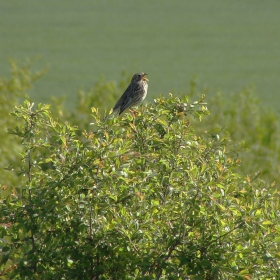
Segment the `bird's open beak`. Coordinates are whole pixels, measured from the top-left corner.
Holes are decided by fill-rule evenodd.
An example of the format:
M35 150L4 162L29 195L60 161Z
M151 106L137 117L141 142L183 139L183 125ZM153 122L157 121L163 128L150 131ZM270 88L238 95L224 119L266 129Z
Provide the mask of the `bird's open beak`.
M144 73L142 80L147 81L149 81L145 76L149 74Z

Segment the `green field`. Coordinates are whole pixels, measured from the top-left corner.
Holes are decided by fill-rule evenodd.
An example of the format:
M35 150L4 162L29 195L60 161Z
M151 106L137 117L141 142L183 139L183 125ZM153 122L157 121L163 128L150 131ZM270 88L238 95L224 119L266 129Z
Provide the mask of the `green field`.
M35 101L48 102L49 96L67 95L68 105L74 104L77 90L90 88L102 75L105 80L119 81L123 70L130 74L143 70L148 73L150 81L149 93L150 97L162 93L187 91L190 80L196 75L200 86L209 88L210 94L220 90L226 93L237 92L245 86L253 85L257 94L266 105L277 106L279 102L280 74L280 0L264 1L260 0L234 1L217 0L213 1L197 1L193 0L183 1L121 1L117 0L95 1L56 1L52 0L46 1L24 0L26 1L0 1L0 30L1 34L0 45L0 76L6 75L9 70L9 57L20 61L40 55L41 59L35 63L34 68L39 69L48 66L50 71L37 84L31 95Z

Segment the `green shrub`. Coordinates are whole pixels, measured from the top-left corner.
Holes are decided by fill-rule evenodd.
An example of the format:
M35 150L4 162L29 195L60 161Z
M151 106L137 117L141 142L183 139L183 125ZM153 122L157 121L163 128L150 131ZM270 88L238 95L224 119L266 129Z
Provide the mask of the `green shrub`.
M13 109L26 94L29 89L32 88L34 82L44 74L44 71L40 71L35 73L31 70L32 63L30 61L26 61L26 63L19 67L15 61L11 60L10 62L11 68L11 74L9 78L0 78L0 124L1 128L0 133L0 152L1 156L0 165L0 185L5 188L11 184L14 184L17 180L16 176L12 173L8 174L4 169L11 163L9 162L15 162L17 155L21 150L19 139L6 134L9 127L13 127L18 120L10 116Z
M239 171L245 175L249 174L252 178L260 178L279 188L280 182L279 172L280 168L280 115L272 109L262 105L261 101L256 96L252 88L245 88L238 93L228 94L217 93L209 99L209 107L211 112L210 116L205 119L203 123L194 124L195 130L199 135L210 134L217 134L228 137L232 140L232 145L235 145L234 149L241 161ZM192 81L188 95L194 97L206 90L199 90L195 81Z
M0 210L3 225L11 223L10 228L1 226L2 266L8 277L16 279L228 279L276 279L280 275L279 256L279 193L273 192L267 184L258 180L252 181L236 172L239 162L226 137L211 138L199 136L194 132L192 115L200 119L208 113L203 99L190 103L186 97L182 99L170 96L170 98L157 98L154 103L143 107L136 114L127 114L120 118L105 121L96 108L92 108L93 130L85 130L82 136L77 134L78 128L68 123L56 121L52 118L49 107L40 105L36 108L28 101L15 108L13 115L20 121L18 126L9 131L19 137L23 149L21 165L13 168L22 180L2 203ZM14 267L9 270L7 260L12 260Z

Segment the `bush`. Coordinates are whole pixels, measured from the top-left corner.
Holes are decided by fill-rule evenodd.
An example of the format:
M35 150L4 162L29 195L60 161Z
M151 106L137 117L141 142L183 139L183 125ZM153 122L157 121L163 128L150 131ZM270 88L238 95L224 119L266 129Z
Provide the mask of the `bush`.
M241 163L238 171L245 175L249 174L252 179L257 178L261 178L269 183L279 189L280 181L279 173L280 169L280 115L271 108L264 106L254 93L253 88L245 88L239 92L231 94L217 93L209 99L209 103L211 114L205 119L203 123L194 124L196 132L200 135L210 134L223 136L231 139L234 149L241 161ZM188 95L192 97L196 96L206 90L199 90L196 82L192 80Z
M11 74L9 78L0 78L0 124L1 128L0 133L0 151L1 155L0 168L0 185L5 188L12 184L16 183L17 179L12 173L8 174L4 169L11 163L9 162L15 162L17 155L21 150L20 143L17 138L7 135L8 128L14 126L16 120L10 116L10 112L13 110L14 106L18 104L20 99L23 98L27 91L27 90L31 88L34 82L44 74L44 71L40 71L35 73L30 69L32 64L30 61L26 61L26 63L21 66L18 66L17 62L10 60L11 70Z
M235 172L240 162L226 137L210 138L199 136L194 132L192 115L200 119L208 113L203 97L195 102L170 96L170 98L157 98L154 103L143 107L137 112L115 119L105 121L96 108L92 108L93 130L85 130L81 136L77 134L78 128L70 124L53 120L48 105L40 105L35 109L33 104L28 101L15 108L13 115L23 124L11 129L10 133L19 137L23 148L21 164L15 170L22 180L2 203L0 210L3 225L11 223L10 227L1 226L2 266L6 275L12 279L208 279L276 279L280 273L279 258L279 193L272 191L266 183L243 176ZM7 267L7 260L12 260L13 268Z

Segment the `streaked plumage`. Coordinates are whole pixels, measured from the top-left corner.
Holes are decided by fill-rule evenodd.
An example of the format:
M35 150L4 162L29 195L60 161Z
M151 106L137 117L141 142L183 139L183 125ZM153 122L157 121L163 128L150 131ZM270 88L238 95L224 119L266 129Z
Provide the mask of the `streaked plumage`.
M115 105L113 109L113 114L121 115L125 110L131 107L136 106L141 104L145 98L147 94L148 86L147 79L144 77L148 74L142 72L138 72L140 73L137 73L133 76L129 85L125 91Z

